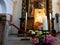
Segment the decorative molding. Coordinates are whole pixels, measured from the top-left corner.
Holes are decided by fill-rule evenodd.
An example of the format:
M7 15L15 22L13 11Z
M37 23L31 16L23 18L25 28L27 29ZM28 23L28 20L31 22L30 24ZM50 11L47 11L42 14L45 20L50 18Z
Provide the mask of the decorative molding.
M22 0L22 18L25 18L26 14L26 0Z

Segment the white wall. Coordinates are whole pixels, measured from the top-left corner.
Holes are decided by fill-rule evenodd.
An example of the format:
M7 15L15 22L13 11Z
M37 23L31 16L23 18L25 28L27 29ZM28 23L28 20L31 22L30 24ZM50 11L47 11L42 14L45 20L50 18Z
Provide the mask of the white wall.
M57 4L58 0L54 1L56 0L52 0L52 7L53 13L53 17L55 17L55 14L58 13L59 13L59 9Z
M20 27L20 23L19 19L21 16L22 3L22 0L14 0L16 1L10 0L4 0L6 4L7 12L5 13L12 14L13 20L12 18L12 23L18 26L19 27ZM17 33L18 30L16 28L12 27L12 31L10 32L14 33Z
M54 1L56 0L52 0L52 8L53 14L53 18L55 18L54 23L54 27L56 31L58 31L60 26L59 25L60 23L56 23L56 19L55 14L58 13L60 14L60 13L59 9L60 11L58 4L57 5L58 1L59 0Z
M60 31L60 0L58 0L58 4L57 4L59 11L59 20L58 27L58 31Z
M16 3L15 5L13 0L0 0L0 13L3 13L12 14L13 18L13 23L19 27L20 25L19 26L20 23L19 19L21 16L21 12L22 4L22 0L14 0L18 2L14 2ZM17 28L16 30L13 26L12 31L12 33L17 33Z
M22 0L17 0L17 2L15 2L13 12L13 23L19 27L20 27L20 22L19 18L21 17L22 5ZM17 33L19 31L13 27L12 28L12 33Z
M0 13L2 13L2 8L0 3Z

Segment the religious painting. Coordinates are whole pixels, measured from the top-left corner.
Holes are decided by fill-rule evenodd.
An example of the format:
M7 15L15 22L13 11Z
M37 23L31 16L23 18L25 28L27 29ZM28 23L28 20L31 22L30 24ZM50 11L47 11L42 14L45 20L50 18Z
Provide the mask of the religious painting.
M26 18L26 12L27 12L27 25L28 25L27 29L32 29L33 28L33 29L38 29L38 27L40 27L41 26L42 27L43 23L42 19L43 19L43 16L48 16L49 17L48 14L45 13L51 13L53 11L51 10L51 6L50 6L52 1L48 0L48 9L46 8L47 7L47 4L46 3L47 1L46 0L22 0L22 18ZM34 24L33 26L32 24ZM29 23L32 22L32 23ZM48 10L48 11L47 11ZM31 19L30 18L31 18ZM33 20L33 21L32 21ZM30 25L31 24L31 25Z
M45 0L29 0L29 4L28 11L28 17L34 17L35 9L40 9L45 8Z
M37 29L41 27L42 28L44 27L42 27L43 25L43 19L45 15L46 17L45 13L45 9L35 9L34 18L34 29ZM43 29L41 29L41 30L42 30Z
M34 17L34 29L38 29L39 28L37 27L42 25L42 19L43 17L46 13L45 8L46 10L46 0L29 0L29 4L28 13L28 17Z

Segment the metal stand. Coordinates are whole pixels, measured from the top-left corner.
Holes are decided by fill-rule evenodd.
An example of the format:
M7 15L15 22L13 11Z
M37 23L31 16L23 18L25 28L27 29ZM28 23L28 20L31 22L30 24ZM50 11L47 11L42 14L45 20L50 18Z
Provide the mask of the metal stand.
M52 18L52 34L55 38L56 34L56 30L54 28L54 19L56 18Z
M54 19L56 18L52 18L52 30L54 30Z
M29 40L31 39L27 39L26 35L27 37L26 33L27 27L27 11L26 13L25 24L25 35L24 33L25 37L26 38L20 40Z

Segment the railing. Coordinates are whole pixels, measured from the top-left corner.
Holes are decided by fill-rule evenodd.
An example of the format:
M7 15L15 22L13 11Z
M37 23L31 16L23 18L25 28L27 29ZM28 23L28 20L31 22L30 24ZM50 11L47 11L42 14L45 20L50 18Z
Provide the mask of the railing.
M11 24L12 26L16 28L16 29L21 31L21 32L29 34L30 33L28 33L24 31L14 24ZM10 15L10 22L9 20L10 24L12 22L12 18L13 18L11 14L7 14ZM58 34L60 33L60 32L59 30L58 32L55 33Z
M24 30L24 31L18 27L14 24L10 24L13 26L18 30L22 32L22 33L29 34L31 33L29 33Z

